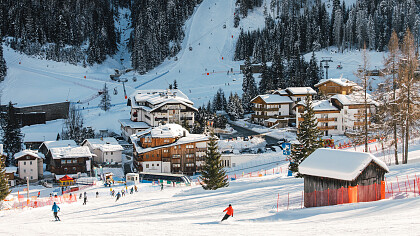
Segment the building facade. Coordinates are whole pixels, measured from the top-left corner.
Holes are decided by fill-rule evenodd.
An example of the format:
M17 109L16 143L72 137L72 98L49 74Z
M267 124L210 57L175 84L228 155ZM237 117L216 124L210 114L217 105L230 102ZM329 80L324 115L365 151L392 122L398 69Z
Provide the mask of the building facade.
M43 155L38 155L38 151L29 150L27 149L15 154L15 156L14 157L17 163L18 169L18 175L20 179L24 179L24 180L28 178L31 181L36 181L42 178L43 176Z
M363 129L365 114L365 106L362 94L356 92L349 95L336 94L327 100L323 100L313 101L313 107L315 115L318 121L318 128L322 131L324 136L333 135L343 135L347 133L355 132ZM376 111L376 103L368 94L367 105L367 122L370 127L372 124L371 119ZM304 111L304 103L302 102L296 105L296 110L297 128L303 120L302 116Z
M95 139L87 139L82 142L81 146L87 146L89 149L91 153L95 154L94 158L93 156L93 161L98 164L103 163L112 163L121 164L122 162L122 154L123 148L118 142L115 138L109 137L105 137L107 138Z
M357 87L357 84L354 82L344 78L332 78L328 79L324 79L315 85L314 85L319 91L319 93L328 96L330 96L338 94L347 95L352 93L353 89Z
M191 175L201 170L201 167L204 163L204 157L207 150L207 145L208 137L201 134L190 134L187 130L176 124L168 124L153 128L146 131L136 134L131 137L134 147L134 164L137 170L141 172L170 173L179 173Z
M61 147L51 148L47 155L49 160L50 160L49 164L51 173L58 175L84 173L90 172L92 167L92 159L95 155L91 153L88 147L85 146L81 147Z
M311 96L316 94L316 91L309 87L290 87L288 88L274 91L270 94L259 95L251 100L250 102L254 104L253 110L254 112L251 117L252 122L269 127L276 127L281 128L289 126L293 126L296 121L295 110L293 109L297 103L305 100L308 93Z

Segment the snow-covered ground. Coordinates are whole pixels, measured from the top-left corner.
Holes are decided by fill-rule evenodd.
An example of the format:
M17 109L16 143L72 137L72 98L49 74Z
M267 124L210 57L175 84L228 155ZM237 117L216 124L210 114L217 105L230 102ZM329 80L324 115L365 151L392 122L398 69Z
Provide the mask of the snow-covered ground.
M53 218L50 206L33 209L5 211L0 211L0 223L9 227L0 227L0 235L49 235L53 233L59 233L63 235L209 235L221 234L238 235L276 235L280 234L303 235L418 235L420 228L418 213L420 209L420 196L410 194L408 199L404 193L397 197L375 202L348 204L315 208L301 209L301 194L303 190L303 179L288 177L283 173L259 177L245 178L230 182L230 187L205 192L200 186L185 187L175 187L165 186L162 192L159 187L148 184L141 184L139 193L129 194L117 201L109 195L109 189L98 185L87 190L88 196L88 204L83 206L81 201L70 204L61 204L60 222L52 222ZM397 176L402 176L419 174L420 162L397 166L390 166L390 172L386 176L389 182ZM235 211L233 217L222 223L219 222L228 204L232 204ZM277 197L280 196L279 213L276 209ZM290 207L287 211L287 197L290 193ZM114 190L121 190L124 186L114 187ZM99 191L99 198L94 197L96 191ZM411 152L419 158L418 154Z

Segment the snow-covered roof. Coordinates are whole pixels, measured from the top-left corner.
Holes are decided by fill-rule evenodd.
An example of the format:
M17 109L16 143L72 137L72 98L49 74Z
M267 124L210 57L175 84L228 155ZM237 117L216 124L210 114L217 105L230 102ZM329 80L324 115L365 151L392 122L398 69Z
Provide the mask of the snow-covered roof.
M285 89L288 92L292 95L304 95L308 94L313 95L317 93L317 92L310 87L289 87Z
M158 149L165 147L168 147L183 144L195 142L206 141L208 140L208 136L201 134L191 134L185 129L181 126L177 124L165 124L167 125L162 125L158 127L148 129L148 130L140 132L131 136L131 139L138 154L139 153L143 153ZM155 147L147 148L143 148L136 142L142 137L146 135L150 135L153 138L179 138L175 142L165 145Z
M312 104L313 110L316 111L338 111L339 109L333 105L332 104L329 100L314 100ZM305 105L305 101L300 101L297 105L297 106L301 105L303 106Z
M191 105L193 104L190 104L184 101L180 101L182 100L171 98L173 99L167 99L167 100L163 102L151 109L150 108L150 112L154 111L167 104L180 104L185 105L185 106L197 111L199 110Z
M51 155L53 159L72 158L91 157L94 155L92 154L87 146L78 147L80 146L76 147L62 147L52 148L50 149Z
M353 92L352 94L346 95L341 94L337 94L331 97L331 100L334 99L338 100L341 104L345 106L352 105L357 105L364 104L364 94L362 94L358 92ZM378 103L372 99L370 94L367 94L367 103L370 105L378 105Z
M281 96L277 94L265 94L263 95L259 95L251 100L250 102L252 102L259 97L260 98L266 103L269 104L280 104L293 103L293 102L289 97L285 96Z
M319 148L305 159L299 166L299 171L301 174L315 176L324 177L349 181L355 180L372 161L382 168L387 172L390 171L385 163L369 153L347 151L323 148Z
M117 144L116 145L114 144L103 144L105 145L101 145L98 149L102 151L103 152L108 152L123 151L124 149L121 145Z
M290 95L284 90L286 89L280 89L282 90L278 90L274 92L274 93L284 96Z
M60 147L66 147L70 146L72 147L76 147L78 146L74 140L60 140L58 141L46 141L41 145L45 145L47 149L55 148Z
M125 126L123 127L128 127L140 129L147 129L151 127L146 123L144 122L135 122L129 119L120 119L119 121L121 125Z
M324 79L320 80L321 81L313 86L318 87L328 82L332 82L344 87L356 86L357 85L356 83L345 78L332 78L328 79Z
M186 105L195 109L197 109L193 107L193 102L183 93L179 89L163 90L137 90L130 96L131 106L133 108L138 108L143 107L145 110L149 104L152 106L148 108L154 108L157 106L161 106L161 104L176 103L180 103Z
M25 133L25 135L23 139L23 142L43 142L46 140L55 140L57 136L57 133L55 132L27 132L29 133Z
M14 157L16 159L18 159L24 156L28 156L27 155L37 158L43 158L43 155L39 155L38 151L26 149L24 150L23 150L15 154Z
M16 167L5 167L5 172L8 173L16 173L18 168Z
M266 119L265 122L269 122L274 123L278 121L278 119L272 118L268 118L270 119Z
M118 142L115 138L111 137L104 137L106 138L98 139L87 139L83 141L82 146L83 146L88 143L91 147L93 149L98 149L102 151L120 151L124 150L123 148Z
M89 143L92 148L95 149L96 149L103 145L108 144L117 145L119 144L117 140L115 138L111 137L104 137L106 138L96 139L85 139L82 143L82 147L85 144Z

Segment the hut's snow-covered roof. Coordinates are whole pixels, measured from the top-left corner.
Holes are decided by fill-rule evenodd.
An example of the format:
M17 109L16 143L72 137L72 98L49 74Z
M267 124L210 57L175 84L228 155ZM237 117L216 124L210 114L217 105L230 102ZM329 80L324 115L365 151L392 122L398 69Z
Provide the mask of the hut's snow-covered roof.
M44 156L43 155L39 155L38 151L31 150L27 149L26 149L24 150L23 150L15 154L14 157L16 159L18 159L24 156L29 156L27 155L37 158L44 158Z
M304 175L316 176L349 181L356 179L369 164L373 162L388 172L390 171L385 163L369 153L347 151L324 148L319 148L305 159L299 166L299 172Z

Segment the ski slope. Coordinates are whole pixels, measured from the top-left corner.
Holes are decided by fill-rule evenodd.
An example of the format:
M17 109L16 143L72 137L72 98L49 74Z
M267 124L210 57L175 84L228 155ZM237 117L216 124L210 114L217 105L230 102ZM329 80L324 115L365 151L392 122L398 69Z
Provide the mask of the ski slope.
M0 227L0 235L50 235L55 232L64 235L237 235L277 235L281 234L300 235L418 235L420 228L418 213L420 209L420 196L406 198L404 193L393 199L388 199L375 202L348 204L314 208L300 209L301 193L303 189L303 179L286 177L282 174L277 174L231 181L229 187L211 191L205 191L200 186L186 187L175 187L165 186L162 192L159 187L141 183L139 193L129 194L117 201L109 195L109 189L98 185L87 190L88 198L87 205L82 205L82 201L70 204L60 204L60 222L54 222L50 206L33 209L6 211L0 211L0 224L8 227ZM420 162L406 165L390 167L390 173L386 175L387 180L400 176L419 174ZM222 223L219 222L223 215L222 211L226 208L231 203L235 211L233 217ZM287 194L290 194L290 209L287 210ZM276 208L278 194L280 198L279 213ZM94 197L96 190L100 193L98 198ZM118 191L124 187L112 187Z

